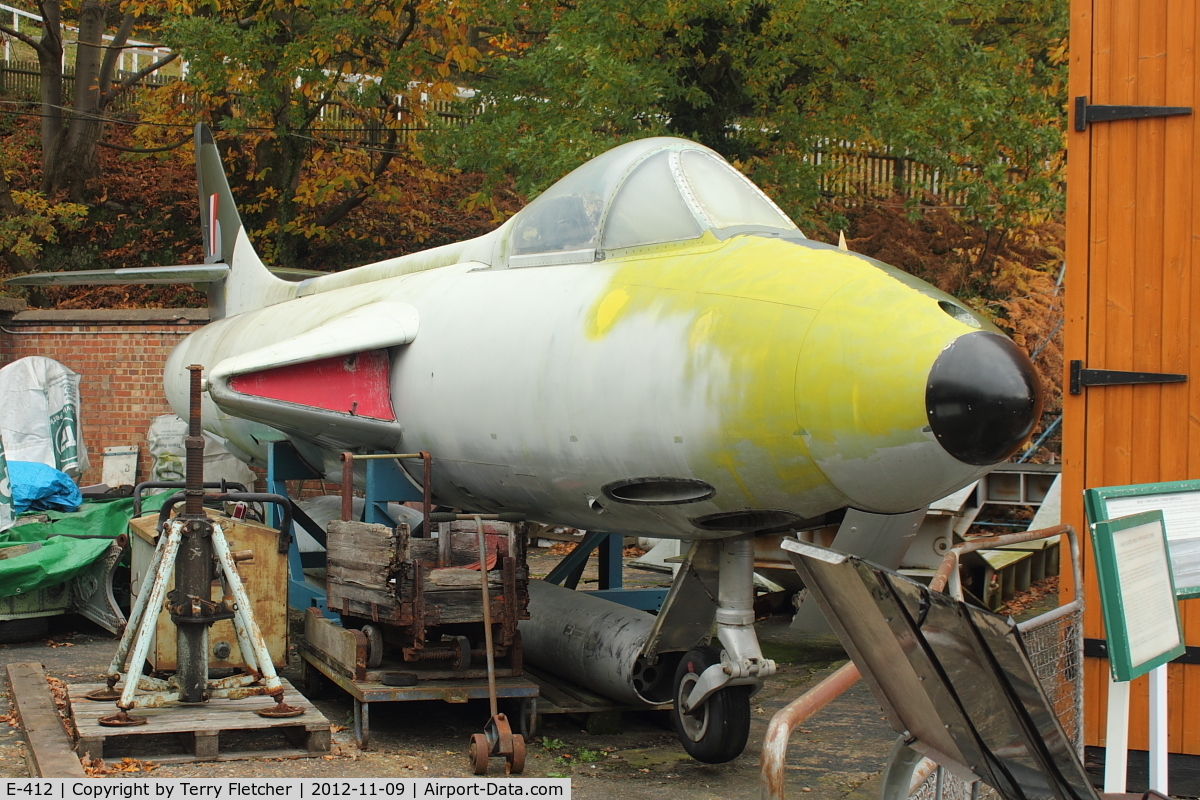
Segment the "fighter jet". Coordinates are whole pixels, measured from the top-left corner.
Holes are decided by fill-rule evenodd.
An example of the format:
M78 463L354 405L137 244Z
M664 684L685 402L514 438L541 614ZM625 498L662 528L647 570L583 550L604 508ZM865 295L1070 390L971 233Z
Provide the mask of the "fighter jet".
M28 276L9 283L182 282L208 284L213 321L179 344L165 367L165 392L176 413L187 413L187 364L206 365L205 427L238 457L262 465L268 442L287 439L310 465L337 481L340 451L431 452L437 461L431 488L437 504L477 512L511 512L584 529L720 543L715 624L723 653L675 653L675 697L684 747L704 761L725 761L741 752L748 730L750 695L775 668L760 651L752 626L753 537L757 532L798 528L845 517L836 545L896 567L913 515L1007 459L1029 435L1040 413L1041 393L1029 359L1007 336L954 297L877 260L809 239L766 195L714 151L681 138L648 138L619 146L572 171L498 228L477 238L294 283L273 276L256 253L242 225L211 132L201 124L196 132L198 181L207 256L205 265ZM716 722L732 713L747 724L733 734Z

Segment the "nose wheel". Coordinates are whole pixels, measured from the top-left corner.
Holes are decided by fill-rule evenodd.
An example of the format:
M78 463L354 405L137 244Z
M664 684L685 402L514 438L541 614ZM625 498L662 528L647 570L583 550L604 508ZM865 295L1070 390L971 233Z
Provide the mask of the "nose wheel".
M696 708L688 712L681 711L684 699L688 697L701 675L709 666L721 663L720 651L717 647L705 646L688 651L680 662L676 670L674 681L675 688L672 715L675 730L686 752L698 761L715 764L731 761L743 752L749 737L751 716L750 709L751 685L728 686L715 692Z

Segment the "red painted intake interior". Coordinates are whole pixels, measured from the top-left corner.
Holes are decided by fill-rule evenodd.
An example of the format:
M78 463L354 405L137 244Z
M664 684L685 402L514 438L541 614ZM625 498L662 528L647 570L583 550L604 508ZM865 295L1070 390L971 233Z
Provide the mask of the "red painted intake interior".
M381 349L302 363L238 375L230 379L230 388L240 393L289 403L387 421L395 421L390 399L389 370L390 365L387 351Z

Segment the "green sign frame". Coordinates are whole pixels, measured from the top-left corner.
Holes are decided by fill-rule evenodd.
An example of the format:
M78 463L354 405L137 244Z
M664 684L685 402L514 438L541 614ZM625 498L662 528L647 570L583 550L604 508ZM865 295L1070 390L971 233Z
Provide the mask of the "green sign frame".
M1177 600L1200 598L1200 479L1146 484L1095 488L1085 490L1085 508L1089 523L1094 526L1099 522L1146 511L1159 510L1163 512Z
M1164 516L1160 509L1110 520L1102 520L1093 525L1091 538L1096 559L1102 608L1108 644L1110 668L1115 681L1130 681L1184 654L1186 650L1172 575Z

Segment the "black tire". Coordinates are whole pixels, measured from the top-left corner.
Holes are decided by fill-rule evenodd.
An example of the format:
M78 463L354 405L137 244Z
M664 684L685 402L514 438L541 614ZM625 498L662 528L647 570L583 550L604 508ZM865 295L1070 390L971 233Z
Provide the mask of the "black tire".
M675 706L671 713L675 730L686 752L695 759L704 763L717 764L731 761L743 752L749 737L751 716L750 705L751 686L733 686L714 691L696 715L683 715L679 709L681 699L707 667L720 663L720 651L717 647L706 646L690 650L680 662L675 672L674 685Z

